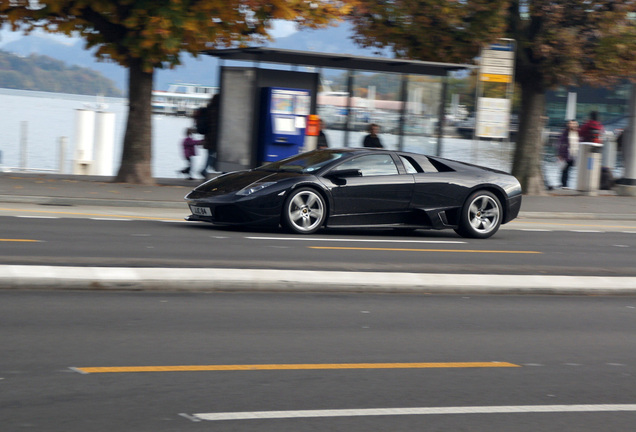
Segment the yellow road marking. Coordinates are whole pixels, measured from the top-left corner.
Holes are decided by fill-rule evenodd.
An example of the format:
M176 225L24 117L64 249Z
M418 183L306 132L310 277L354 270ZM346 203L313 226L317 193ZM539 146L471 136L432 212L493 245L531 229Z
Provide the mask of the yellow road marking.
M413 369L436 368L488 368L521 367L520 365L504 362L443 362L441 363L356 363L334 364L267 364L245 365L195 365L173 366L143 366L121 367L89 367L73 368L76 370L85 373L123 373L146 372L184 372L207 371L246 371L269 370L324 370L329 369L333 370L352 369Z
M124 215L102 214L83 213L75 212L62 212L56 211L34 210L15 209L7 208L0 208L0 211L7 211L26 212L37 213L56 214L71 215L82 216L105 217L119 218L134 219L157 220L183 220L181 219L161 217L150 217L138 216Z
M0 242L40 242L40 240L26 239L0 239Z
M449 249L420 249L398 248L374 248L352 247L330 247L310 246L311 249L336 250L348 250L371 251L389 251L412 252L439 252L462 253L475 253L520 254L542 254L542 252L536 251L517 251L495 250L471 250Z

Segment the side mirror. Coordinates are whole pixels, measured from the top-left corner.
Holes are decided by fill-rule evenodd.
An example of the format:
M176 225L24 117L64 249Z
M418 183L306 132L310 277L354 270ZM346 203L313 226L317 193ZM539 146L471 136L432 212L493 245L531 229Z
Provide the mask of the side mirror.
M357 177L362 177L362 172L358 169L349 169L339 170L335 169L324 176L329 179L334 183L339 186L347 185L346 178Z

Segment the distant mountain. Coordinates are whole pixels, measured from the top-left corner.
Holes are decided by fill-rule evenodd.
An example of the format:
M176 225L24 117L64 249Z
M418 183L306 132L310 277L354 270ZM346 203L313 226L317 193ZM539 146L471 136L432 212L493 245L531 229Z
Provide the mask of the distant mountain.
M353 32L350 25L346 23L342 23L337 26L331 26L326 28L313 30L304 30L293 34L289 36L277 39L267 46L278 48L305 51L330 53L345 54L364 56L377 56L374 49L362 48L352 41ZM388 51L380 55L389 56Z
M75 65L68 65L62 61L46 56L34 54L24 57L11 53L0 51L0 87L6 88L76 94L88 94L121 97L123 93L116 86L114 82L97 73L93 70Z
M23 56L27 56L31 54L43 54L62 61L68 64L93 69L113 81L117 87L125 93L127 89L127 72L124 68L113 62L98 62L93 55L94 50L86 50L82 39L68 39L52 38L47 35L39 35L33 34L3 44L0 49ZM344 23L337 26L314 30L304 30L285 37L280 38L266 45L272 47L305 51L336 53L357 55L376 56L374 50L360 48L351 39L352 31L348 24ZM204 55L197 58L184 54L182 58L183 64L172 70L156 70L154 88L164 90L172 83L196 83L204 85L213 85L217 83L218 63L217 59Z

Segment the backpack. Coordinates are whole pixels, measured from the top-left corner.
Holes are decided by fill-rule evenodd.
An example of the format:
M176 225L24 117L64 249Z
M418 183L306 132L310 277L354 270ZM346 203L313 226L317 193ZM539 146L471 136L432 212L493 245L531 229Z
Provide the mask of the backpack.
M588 131L589 142L599 143L600 142L600 138L601 128L596 125L591 125Z

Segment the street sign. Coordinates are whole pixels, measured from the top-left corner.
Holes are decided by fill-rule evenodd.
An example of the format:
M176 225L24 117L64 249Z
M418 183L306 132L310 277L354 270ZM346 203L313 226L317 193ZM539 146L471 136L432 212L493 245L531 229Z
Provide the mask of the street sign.
M512 76L510 75L488 74L481 74L480 79L481 81L486 82L492 82L511 83L512 81Z
M500 43L493 44L481 50L481 65L479 77L480 83L500 83L505 86L505 97L499 97L504 91L498 86L485 88L483 84L478 86L475 136L482 138L508 138L513 85L515 45L514 40L502 39ZM493 94L489 95L483 93L489 89ZM499 95L495 91L495 87L499 88Z
M513 71L512 67L498 67L492 66L482 65L481 69L481 73L483 74L504 75L512 75Z
M512 69L514 65L513 59L494 57L484 57L481 61L481 66L503 67Z

